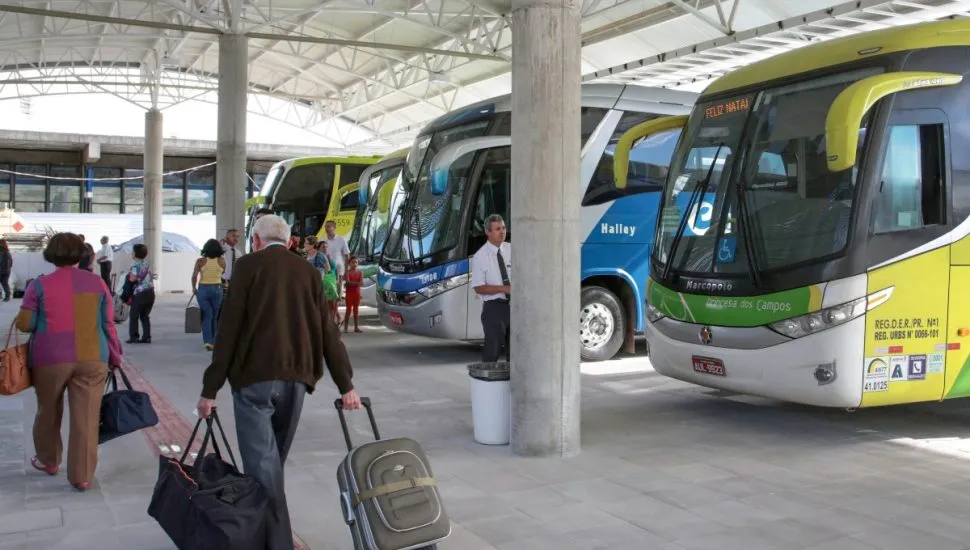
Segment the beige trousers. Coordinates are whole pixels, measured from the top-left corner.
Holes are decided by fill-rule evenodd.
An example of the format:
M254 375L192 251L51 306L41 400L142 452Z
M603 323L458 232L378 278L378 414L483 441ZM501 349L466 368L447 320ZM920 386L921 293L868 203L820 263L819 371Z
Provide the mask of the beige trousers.
M33 428L33 437L37 458L46 466L60 466L64 449L61 434L65 389L68 396L70 411L70 423L67 462L67 477L70 484L92 481L98 458L98 440L101 403L108 371L107 365L99 362L85 362L44 366L31 370L32 382L37 396L37 411Z

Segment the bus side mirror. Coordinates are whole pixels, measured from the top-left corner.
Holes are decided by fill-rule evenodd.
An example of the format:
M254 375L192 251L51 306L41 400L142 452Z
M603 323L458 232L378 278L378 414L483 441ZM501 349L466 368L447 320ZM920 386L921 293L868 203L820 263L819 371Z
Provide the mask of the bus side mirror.
M825 125L826 158L828 169L833 172L844 171L855 166L862 118L880 99L898 92L935 87L952 86L961 83L963 76L956 74L921 71L905 71L877 75L860 80L844 89L834 100L827 114Z
M430 181L431 191L433 195L442 195L447 188L448 174L449 172L446 166L441 169L433 170L430 177Z
M685 115L663 117L648 121L635 126L622 135L616 144L613 157L614 179L614 186L618 189L624 189L627 185L630 152L635 142L650 135L669 130L683 128L687 123L689 117Z

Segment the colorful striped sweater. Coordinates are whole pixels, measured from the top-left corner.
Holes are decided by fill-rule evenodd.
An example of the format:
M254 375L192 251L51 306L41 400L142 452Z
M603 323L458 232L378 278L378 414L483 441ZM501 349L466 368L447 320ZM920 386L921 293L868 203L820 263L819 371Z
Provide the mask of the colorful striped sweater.
M48 365L97 361L119 366L122 353L114 323L113 302L107 287L99 276L87 271L71 267L62 267L49 274L38 277L27 287L16 322L17 328L24 332L32 333L29 362L31 368L43 367Z

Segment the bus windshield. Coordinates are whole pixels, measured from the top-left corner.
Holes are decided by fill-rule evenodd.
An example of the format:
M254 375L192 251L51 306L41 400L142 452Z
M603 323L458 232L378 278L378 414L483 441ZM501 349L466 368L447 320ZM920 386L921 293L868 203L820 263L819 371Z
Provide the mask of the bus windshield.
M397 183L402 167L398 165L373 173L368 184L369 191L369 197L366 204L362 204L357 216L354 228L348 244L352 254L358 257L361 261L370 262L381 253L389 225L391 208L390 202L392 189Z
M432 160L442 148L454 142L485 135L492 119L481 119L474 122L439 131L431 135L418 136L401 174L403 189L408 193L400 214L395 219L383 250L383 257L390 260L403 261L414 261L452 248L459 242L463 196L466 185L465 178L454 178L449 175L449 188L441 195L432 194L429 180ZM471 155L466 155L466 159L459 160L455 165L470 161Z
M670 271L708 275L733 275L782 269L838 254L845 248L854 207L857 169L831 173L826 165L825 120L830 106L838 94L855 81L880 71L876 69L850 72L698 104L673 159L663 195L653 253L654 259ZM858 147L862 145L868 120L864 120Z

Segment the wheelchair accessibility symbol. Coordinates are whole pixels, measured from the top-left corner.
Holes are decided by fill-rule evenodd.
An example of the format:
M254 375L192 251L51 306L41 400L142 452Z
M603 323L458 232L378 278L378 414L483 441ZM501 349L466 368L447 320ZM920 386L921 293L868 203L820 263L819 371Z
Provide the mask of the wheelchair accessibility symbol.
M725 237L720 240L717 249L717 261L720 263L734 263L736 256L736 237Z

